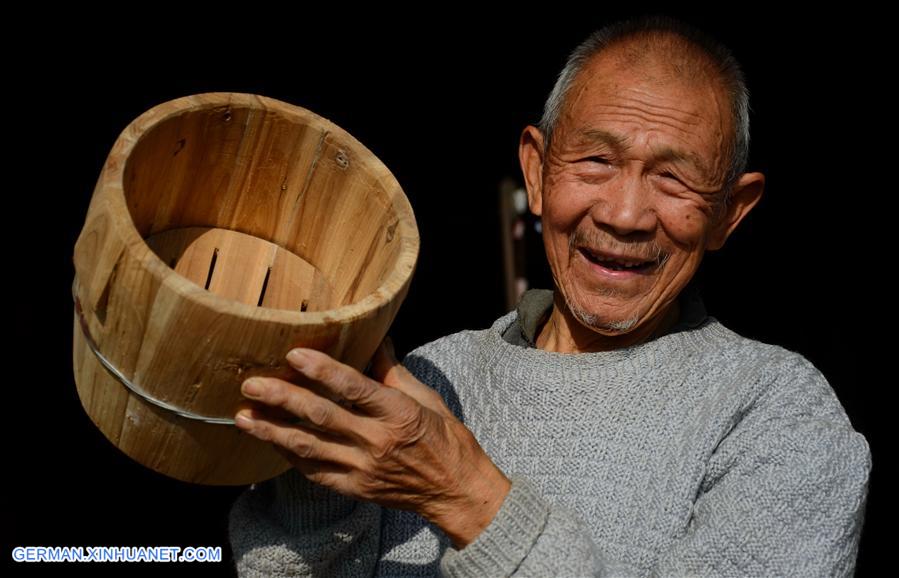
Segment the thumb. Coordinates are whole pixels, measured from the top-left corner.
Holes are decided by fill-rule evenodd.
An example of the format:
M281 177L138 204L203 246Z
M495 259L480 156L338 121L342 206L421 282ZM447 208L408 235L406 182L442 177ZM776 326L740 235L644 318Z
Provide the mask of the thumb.
M451 414L440 395L434 390L420 381L397 360L391 337L385 337L372 359L371 373L373 378L387 386L402 392L426 407L441 414Z

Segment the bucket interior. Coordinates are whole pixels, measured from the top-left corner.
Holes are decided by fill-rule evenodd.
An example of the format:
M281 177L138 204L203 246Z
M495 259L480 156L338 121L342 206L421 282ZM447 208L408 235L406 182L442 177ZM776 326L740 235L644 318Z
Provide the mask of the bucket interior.
M355 303L376 290L395 268L401 244L394 239L399 220L392 201L402 191L378 159L345 132L301 109L295 114L267 108L236 104L181 111L148 129L130 153L124 172L124 194L135 228L148 245L170 268L199 286L222 297L255 306L302 311L322 311Z

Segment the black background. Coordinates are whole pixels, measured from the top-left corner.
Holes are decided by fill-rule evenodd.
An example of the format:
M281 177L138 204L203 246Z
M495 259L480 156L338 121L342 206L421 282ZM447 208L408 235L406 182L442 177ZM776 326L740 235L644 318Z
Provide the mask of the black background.
M486 327L504 312L496 189L502 177L520 177L516 148L521 127L538 119L543 102L568 52L594 27L637 11L600 9L552 16L545 9L488 18L477 12L408 9L394 13L361 14L345 7L328 14L283 14L260 7L212 10L190 20L176 12L87 28L66 25L76 14L56 14L52 28L21 22L32 33L25 43L5 47L17 91L7 94L7 187L5 245L14 258L5 283L12 320L6 389L5 446L11 453L3 491L4 555L12 571L74 572L72 565L12 565L9 555L15 545L221 545L227 558L227 509L241 489L194 486L170 480L130 461L104 438L81 409L72 377L72 251L102 164L119 131L145 110L175 97L212 90L258 93L305 107L341 125L374 152L396 174L416 213L422 244L415 280L391 332L401 354L422 343L461 329ZM872 328L886 321L879 290L889 262L876 256L875 234L889 231L887 167L870 154L870 143L884 128L877 113L881 88L864 24L878 17L822 13L791 18L778 13L670 12L705 29L729 45L744 67L752 95L752 169L767 174L766 196L720 253L708 255L700 273L708 311L738 333L801 352L821 369L836 391L854 425L870 442L875 462L857 574L874 574L879 535L885 527L882 500L887 440L874 413L886 404L887 378L870 375ZM165 569L230 575L229 561L218 565L169 566ZM128 571L159 572L159 565L129 565Z

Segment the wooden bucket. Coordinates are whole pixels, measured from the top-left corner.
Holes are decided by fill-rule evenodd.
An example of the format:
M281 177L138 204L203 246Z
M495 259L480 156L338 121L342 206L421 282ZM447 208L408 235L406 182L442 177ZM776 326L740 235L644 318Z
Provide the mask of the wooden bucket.
M241 399L240 385L249 375L292 377L284 356L294 346L312 347L363 370L392 323L407 292L418 256L419 236L412 209L396 179L375 155L338 126L304 109L271 99L248 94L212 93L180 98L154 107L131 123L114 144L96 185L83 228L74 249L75 278L74 371L78 393L87 414L112 443L141 464L179 480L209 484L246 484L271 478L291 466L267 444L239 431L231 421Z

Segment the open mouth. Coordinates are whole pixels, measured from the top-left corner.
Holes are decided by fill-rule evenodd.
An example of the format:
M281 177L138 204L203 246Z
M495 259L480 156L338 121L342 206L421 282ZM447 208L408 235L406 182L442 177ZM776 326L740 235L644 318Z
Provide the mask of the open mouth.
M636 258L622 257L609 257L599 253L595 253L581 246L578 250L590 262L612 271L624 271L636 273L647 273L653 270L659 265L660 261L656 259L652 260L641 260Z

